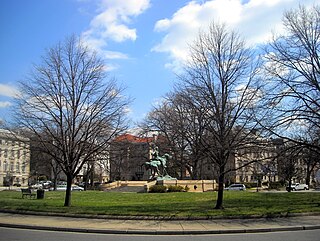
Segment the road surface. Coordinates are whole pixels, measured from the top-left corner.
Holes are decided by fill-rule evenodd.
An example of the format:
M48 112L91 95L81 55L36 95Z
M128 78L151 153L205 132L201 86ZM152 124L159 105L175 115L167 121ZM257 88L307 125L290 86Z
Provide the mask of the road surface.
M36 240L47 241L119 241L168 241L166 240L175 241L213 241L271 241L316 241L320 240L320 230L297 231L285 232L262 233L240 234L230 234L208 235L176 235L178 236L172 235L168 236L164 235L158 235L154 236L148 235L122 235L100 234L72 233L68 232L64 232L42 231L21 229L7 228L0 228L0 241L32 241Z

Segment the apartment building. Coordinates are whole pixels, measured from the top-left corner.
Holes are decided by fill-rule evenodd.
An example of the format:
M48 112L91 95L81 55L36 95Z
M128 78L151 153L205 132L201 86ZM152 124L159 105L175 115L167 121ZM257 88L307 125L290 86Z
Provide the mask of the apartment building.
M30 146L29 139L2 129L0 129L0 186L9 185L16 185L27 186L30 172Z

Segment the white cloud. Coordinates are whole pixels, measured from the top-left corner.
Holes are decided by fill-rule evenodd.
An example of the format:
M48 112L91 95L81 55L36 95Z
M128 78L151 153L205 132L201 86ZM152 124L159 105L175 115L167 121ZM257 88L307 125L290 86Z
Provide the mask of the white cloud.
M0 96L15 97L19 94L19 92L16 87L9 85L5 84L1 84L0 82Z
M130 24L133 18L143 13L150 5L150 0L101 0L100 7L100 12L97 16L93 18L90 24L90 28L82 34L85 41L88 45L102 55L103 57L115 59L125 59L129 57L125 54L117 52L105 51L108 44L108 41L123 42L128 40L135 41L137 37L137 33L135 28L130 28Z
M305 0L301 1L293 0L249 0L245 1L241 0L213 0L209 1L191 1L186 5L175 12L171 18L161 19L155 25L154 30L157 32L164 32L165 34L160 43L155 46L152 51L169 53L170 58L170 62L165 66L179 71L181 65L187 58L190 44L194 41L199 32L200 28L205 30L213 20L219 22L225 23L233 29L237 30L245 38L249 44L253 45L265 42L270 39L272 30L277 32L282 30L281 23L283 12L299 6L299 3L307 6L310 5L320 3L320 0Z
M4 108L8 107L12 105L12 103L8 101L0 101L0 108Z
M107 59L128 59L128 56L125 54L120 52L112 51L106 51L108 50L104 51L104 57Z

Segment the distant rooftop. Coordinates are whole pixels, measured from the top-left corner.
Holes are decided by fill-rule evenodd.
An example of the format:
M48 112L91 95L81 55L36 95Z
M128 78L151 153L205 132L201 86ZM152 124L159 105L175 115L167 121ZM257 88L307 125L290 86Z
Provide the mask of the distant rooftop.
M117 142L121 142L125 141L135 143L149 143L153 141L154 141L154 137L141 137L135 136L131 134L123 134L118 136L113 140Z

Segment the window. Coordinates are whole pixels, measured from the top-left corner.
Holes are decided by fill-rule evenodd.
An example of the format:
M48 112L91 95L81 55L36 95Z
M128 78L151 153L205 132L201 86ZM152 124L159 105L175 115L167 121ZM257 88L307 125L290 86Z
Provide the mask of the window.
M16 164L16 172L20 172L20 163L18 161Z
M4 151L4 157L7 158L8 156L8 150L6 148Z
M14 170L14 163L12 161L10 164L10 171L13 172Z
M4 163L4 170L5 172L8 171L8 164L6 160Z
M21 169L23 174L24 172L25 174L26 169L26 165L27 164L23 163Z

